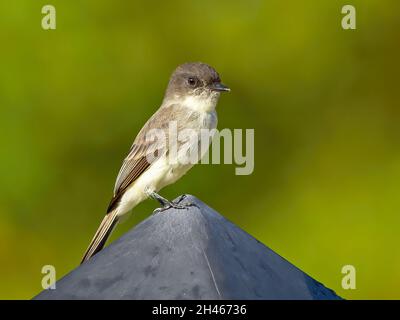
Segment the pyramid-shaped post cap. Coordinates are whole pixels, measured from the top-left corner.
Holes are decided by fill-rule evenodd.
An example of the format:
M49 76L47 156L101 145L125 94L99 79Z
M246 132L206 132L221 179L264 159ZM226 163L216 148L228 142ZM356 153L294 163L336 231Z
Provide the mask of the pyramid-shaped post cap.
M152 215L126 234L57 282L54 290L44 290L34 299L341 299L335 293L303 272L193 196L181 196L178 200L180 204L188 204L185 210L171 208L159 213Z

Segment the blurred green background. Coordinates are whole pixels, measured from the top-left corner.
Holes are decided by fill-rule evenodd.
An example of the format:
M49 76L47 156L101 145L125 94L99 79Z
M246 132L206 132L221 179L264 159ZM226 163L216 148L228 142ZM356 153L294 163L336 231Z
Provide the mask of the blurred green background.
M177 65L189 61L203 61L215 67L233 92L222 97L218 106L219 128L255 128L255 170L251 176L235 176L235 165L199 165L177 183L163 190L163 195L172 199L183 193L194 194L294 264L344 297L350 299L400 299L400 146L399 142L400 2L376 0L362 1L281 1L124 1L120 0L48 1L16 0L0 2L1 66L0 72L1 144L0 177L0 299L29 299L41 290L41 267L46 264L55 265L58 279L77 266L107 207L119 168L137 132L160 103L170 74ZM132 218L120 226L113 235L113 240L148 216L158 204L149 200L135 208ZM41 28L41 7L49 2L57 9L57 29L46 31ZM341 289L341 267L347 264L354 265L357 271L357 290ZM343 30L341 8L349 2L357 8L357 30Z

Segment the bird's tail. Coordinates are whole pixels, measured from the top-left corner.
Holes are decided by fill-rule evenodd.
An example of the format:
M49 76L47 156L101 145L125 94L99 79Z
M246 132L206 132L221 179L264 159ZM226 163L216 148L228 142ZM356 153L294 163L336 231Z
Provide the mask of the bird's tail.
M118 222L117 209L106 214L100 225L93 238L82 259L81 264L89 259L103 248L107 240L114 228Z

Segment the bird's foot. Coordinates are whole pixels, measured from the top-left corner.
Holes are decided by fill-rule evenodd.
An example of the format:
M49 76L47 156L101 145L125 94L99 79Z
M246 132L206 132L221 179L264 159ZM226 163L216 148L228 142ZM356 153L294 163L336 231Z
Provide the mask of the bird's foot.
M180 204L181 201L186 197L185 195L181 196L177 202L172 202L164 198L157 194L153 194L153 198L154 198L159 201L159 203L163 206L160 208L158 208L153 211L153 215L154 214L160 213L171 208L178 209L184 209L189 210L189 207L194 206L198 207L197 205L191 202L188 202L184 204Z
M190 201L188 202L187 202L181 205L182 206L187 208L193 206L197 207L198 208L200 207L196 204ZM185 194L181 196L180 197L177 201L178 204L186 198L188 196Z
M177 209L184 209L188 210L188 205L181 205L169 201L163 205L163 207L158 208L153 211L153 214L161 213L162 212L172 208Z

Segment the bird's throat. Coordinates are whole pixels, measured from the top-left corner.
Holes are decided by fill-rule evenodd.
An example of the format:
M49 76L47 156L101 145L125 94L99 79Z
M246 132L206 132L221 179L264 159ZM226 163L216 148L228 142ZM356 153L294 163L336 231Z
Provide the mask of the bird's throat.
M206 112L211 112L215 110L218 99L218 97L214 95L210 95L206 96L200 95L196 96L190 95L185 98L183 102L183 105L188 108L201 113Z

